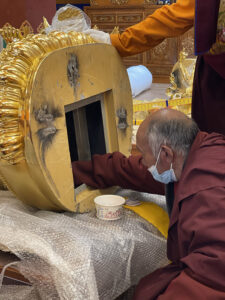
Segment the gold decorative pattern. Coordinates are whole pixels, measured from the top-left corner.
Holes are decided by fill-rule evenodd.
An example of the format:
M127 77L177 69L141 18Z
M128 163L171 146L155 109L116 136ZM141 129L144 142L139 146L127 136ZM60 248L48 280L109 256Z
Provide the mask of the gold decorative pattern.
M109 23L114 24L116 21L115 16L111 15L101 15L95 14L97 15L93 16L92 22L97 23Z
M37 32L40 33L45 33L45 29L50 26L46 18L44 16L43 18L43 22L39 24L39 26L37 28Z
M112 34L119 34L119 26L115 26L111 33Z
M191 29L185 33L181 38L179 47L180 51L185 51L188 55L189 58L194 58L194 34L193 29Z
M33 29L30 23L26 20L21 25L19 29L14 28L11 24L7 23L0 29L0 33L5 41L7 42L5 43L10 43L17 40L20 40L26 37L30 34L33 34ZM41 25L40 23L39 27Z
M131 14L124 14L122 15L118 14L117 19L118 23L124 23L128 24L126 23L134 24L139 22L142 21L142 14L138 13L135 13Z
M97 0L90 0L90 5L93 5L94 6L99 4L95 1Z
M33 31L33 29L30 23L28 23L30 22L26 20L21 24L20 28L20 32L21 32L23 37L25 37L30 34L31 34L35 33Z
M164 41L149 51L147 54L151 60L151 61L155 63L156 62L161 63L159 62L163 61L168 64L169 63L173 65L176 61L174 61L174 57L173 53L170 53L173 51L168 52L168 48L173 48L174 52L176 51L175 47L171 42L171 40L167 39L164 40Z
M24 137L26 129L26 123L29 119L29 111L26 110L26 100L28 96L26 87L38 63L49 53L57 49L65 48L66 47L90 43L94 43L94 40L89 36L82 33L72 32L67 32L69 33L57 32L53 32L48 35L40 34L28 36L22 40L14 42L8 44L7 48L2 51L0 55L0 158L11 164L15 164L24 159ZM17 38L21 38L20 34ZM6 30L8 31L8 26Z
M78 16L82 17L80 11L77 9L75 9L71 7L68 8L64 11L58 15L58 20L62 21L65 20L70 19L74 17L80 17Z
M74 32L67 33L59 32L53 32L48 35L38 34L29 36L23 40L11 43L1 54L0 69L0 89L1 93L0 102L1 106L0 119L0 184L6 182L9 189L21 200L28 205L47 210L66 210L80 212L86 212L93 208L93 198L98 195L113 192L85 188L81 191L74 187L73 173L71 169L72 159L70 149L72 138L67 135L71 127L68 123L68 112L73 114L72 130L80 130L80 125L84 124L79 118L82 114L77 115L79 106L85 107L90 100L104 106L104 124L106 147L107 152L119 151L126 155L130 153L132 114L132 100L128 76L125 68L115 48L109 45L95 43L87 36ZM126 119L128 127L119 129L116 112L122 108L126 109ZM110 66L111 72L106 72L105 65ZM80 146L80 140L77 141Z
M180 52L180 53L178 62L174 65L173 69L170 75L170 86L167 90L166 93L170 100L171 99L184 98L188 97L192 98L192 90L193 80L195 68L196 59L191 58L187 58L187 54L183 51Z
M129 0L111 0L112 5L113 4L122 5L127 4Z
M157 0L144 0L145 3L148 4L152 5L157 4Z
M7 23L3 26L4 27L0 29L0 33L3 38L6 42L7 43L9 43L16 39L16 40L20 40L24 37L23 36L21 32L20 29L17 29L13 27L13 26L8 23Z
M45 29L44 24L42 21L37 28L37 33L44 34L45 33Z

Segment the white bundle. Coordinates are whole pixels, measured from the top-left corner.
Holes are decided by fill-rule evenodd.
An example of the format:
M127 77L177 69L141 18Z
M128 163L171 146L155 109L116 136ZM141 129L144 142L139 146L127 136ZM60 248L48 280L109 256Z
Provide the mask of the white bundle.
M52 20L52 24L44 30L48 33L52 31L61 31L66 32L73 31L82 32L91 28L91 22L89 17L80 9L79 8L69 4L67 4L58 10Z
M150 71L144 66L142 65L137 65L139 66L134 66L127 68L127 71L130 82L132 93L132 97L135 97L142 92L150 88L152 83L152 75Z

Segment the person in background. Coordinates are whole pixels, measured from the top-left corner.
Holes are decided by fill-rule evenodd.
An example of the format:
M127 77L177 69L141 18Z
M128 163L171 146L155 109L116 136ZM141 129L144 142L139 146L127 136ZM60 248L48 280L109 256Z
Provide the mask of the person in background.
M170 264L150 274L142 279L137 286L134 297L135 300L160 299L166 300L195 299L225 299L225 195L225 136L217 133L208 133L200 131L196 123L181 112L167 108L157 111L147 117L139 127L137 135L137 147L142 155L127 158L119 152L102 155L94 155L91 161L77 161L72 163L75 184L85 183L96 188L104 188L114 185L151 193L166 194L166 199L170 220L167 243L167 254Z
M141 22L128 28L121 34L109 34L104 32L92 29L85 31L89 34L98 42L108 43L114 45L122 57L138 54L154 47L161 43L165 38L176 37L188 31L191 27L195 26L195 54L198 55L193 85L192 116L201 130L209 132L217 132L225 135L225 36L225 0L177 0L175 4L162 6L151 15Z

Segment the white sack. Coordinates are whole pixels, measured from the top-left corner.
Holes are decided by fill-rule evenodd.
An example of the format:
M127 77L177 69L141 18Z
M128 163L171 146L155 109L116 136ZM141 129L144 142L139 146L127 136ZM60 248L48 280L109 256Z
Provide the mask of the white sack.
M144 66L142 65L137 65L139 66L134 66L127 68L127 71L130 82L132 93L132 97L135 97L142 92L150 88L152 83L152 75L150 71Z

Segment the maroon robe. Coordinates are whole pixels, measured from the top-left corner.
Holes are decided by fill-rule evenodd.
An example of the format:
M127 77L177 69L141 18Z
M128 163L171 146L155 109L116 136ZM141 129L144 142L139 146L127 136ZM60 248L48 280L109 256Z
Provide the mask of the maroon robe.
M196 0L195 25L195 49L196 55L199 55L197 59L196 68L193 86L192 113L192 117L197 123L200 129L201 130L209 132L217 132L225 135L225 53L214 55L207 54L212 46L216 41L218 14L219 10L220 0Z
M167 245L167 254L171 264L152 273L141 280L137 287L134 300L161 299L176 300L185 299L225 299L225 137L217 133L209 134L200 131L191 148L179 182L175 184L175 197L170 222ZM112 185L119 185L125 188L129 188L152 193L163 193L163 185L154 181L146 167L142 166L140 156L125 158L122 154L118 153L94 156L92 162L73 162L74 179L77 184L84 182L95 187L106 187Z
M120 186L126 189L132 189L137 190L143 192L159 194L164 195L165 191L164 185L160 183L155 181L152 176L148 171L146 167L141 163L142 158L140 155L136 156L131 156L128 158L119 152L115 152L110 154L100 155L95 155L92 157L92 161L77 161L72 163L73 172L75 185L80 185L81 183L85 183L90 186L97 188L104 188L112 186Z

